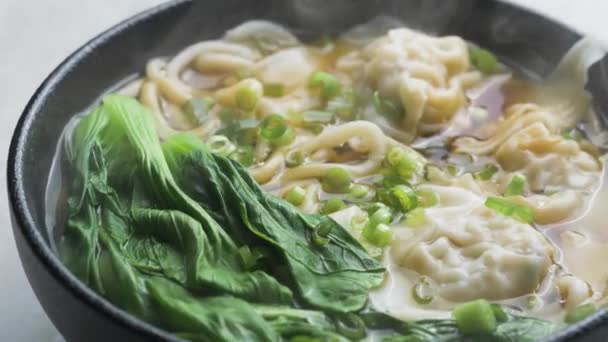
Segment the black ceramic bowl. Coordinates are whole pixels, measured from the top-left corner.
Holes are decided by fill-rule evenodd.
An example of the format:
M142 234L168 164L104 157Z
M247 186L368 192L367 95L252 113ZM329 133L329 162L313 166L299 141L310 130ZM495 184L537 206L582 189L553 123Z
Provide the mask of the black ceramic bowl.
M227 29L248 19L263 18L279 22L309 36L325 33L337 33L378 15L389 15L399 18L412 27L439 34L456 34L492 50L513 67L535 76L545 75L555 66L559 59L579 37L578 33L539 15L498 1L478 0L444 1L440 0L263 0L253 1L224 0L220 1L175 1L149 10L125 21L98 36L69 56L42 84L30 100L17 125L10 148L8 164L8 187L15 238L22 262L32 287L46 312L61 333L70 341L108 341L178 340L172 335L131 316L99 296L77 280L61 263L50 247L49 232L45 224L44 195L52 159L63 128L74 114L80 112L119 81L142 70L147 60L155 56L171 55L190 43L219 36ZM604 310L552 337L553 342L569 339L606 340L601 336L608 335L608 313ZM596 97L596 107L601 114L606 107L599 101L608 87L605 65L600 63L591 69L589 87Z

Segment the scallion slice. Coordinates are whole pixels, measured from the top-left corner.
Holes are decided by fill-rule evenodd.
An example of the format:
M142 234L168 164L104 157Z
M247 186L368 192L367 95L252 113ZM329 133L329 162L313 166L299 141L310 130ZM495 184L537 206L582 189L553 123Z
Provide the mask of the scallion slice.
M483 299L480 299L458 305L454 308L453 313L458 328L464 335L485 334L493 333L497 326L496 318L493 311L490 303Z
M403 148L396 146L394 146L389 149L386 156L385 163L400 176L406 178L410 177L418 171L418 164L414 158L410 154L410 153Z
M302 165L304 161L304 155L301 150L293 149L295 150L292 150L288 151L285 157L285 163L288 168L293 168Z
M345 193L349 190L351 182L351 178L349 173L345 169L338 167L333 167L328 169L322 179L322 184L323 190L327 192L340 193Z
M526 179L522 176L520 175L516 175L514 176L513 176L509 184L508 185L504 195L507 196L514 196L522 194L524 191L526 183Z
M321 210L321 214L328 215L338 211L346 208L346 204L345 203L342 199L336 198L331 198L324 202L324 205Z
M369 224L365 227L363 231L363 235L365 239L374 245L380 247L384 247L388 245L391 241L393 236L393 229L386 224L382 223L374 226Z
M491 179L498 170L497 166L493 164L487 164L483 169L476 174L476 176L478 179L486 181Z
M369 225L374 226L378 225L379 224L387 224L391 222L393 216L391 211L388 207L384 206L382 206L375 210L372 214L369 220Z
M391 191L392 197L393 195L394 202L399 208L402 212L407 212L413 209L418 205L417 198L415 191L410 187L406 185L399 185L392 188Z
M531 223L533 220L533 213L532 209L526 206L514 204L507 200L503 198L495 197L487 197L485 204L486 207L502 214L506 216L512 217L522 222L527 223Z
M488 51L484 49L476 47L471 47L469 50L469 54L471 62L478 70L485 74L489 74L494 73L498 71L499 65L498 61L495 55Z
M313 89L318 89L320 92L322 98L326 100L331 98L339 94L341 89L340 83L338 81L334 76L328 73L319 71L313 74L309 82L309 87Z
M283 135L271 141L274 146L283 146L291 144L295 139L296 138L296 134L294 129L290 127L288 127L286 131L283 134Z
M260 123L260 132L261 136L271 141L279 138L285 133L288 127L283 117L277 114L270 114L263 119Z
M304 202L306 194L306 190L303 188L299 186L295 186L287 192L285 196L285 200L296 206L300 205Z
M412 288L412 296L417 303L421 305L429 304L434 298L433 294L433 290L429 281L426 277L420 277L418 281Z
M369 193L369 187L366 186L361 184L355 184L351 187L350 192L350 196L356 199L360 199L366 197Z
M235 146L226 136L220 135L214 135L207 140L207 145L210 151L211 152L220 155L225 156L229 155L236 150Z
M235 97L235 102L238 108L246 111L250 111L254 110L256 106L258 101L258 97L254 90L247 86L244 86L237 90Z

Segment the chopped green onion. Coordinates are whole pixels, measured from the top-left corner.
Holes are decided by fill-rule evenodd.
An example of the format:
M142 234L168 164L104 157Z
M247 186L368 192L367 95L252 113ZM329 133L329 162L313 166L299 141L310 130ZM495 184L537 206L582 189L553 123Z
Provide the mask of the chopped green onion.
M207 140L207 145L210 151L211 152L220 155L225 156L229 155L236 150L235 146L226 136L220 135L214 135Z
M313 243L319 246L326 245L329 241L329 233L331 232L332 228L331 221L323 221L316 226L312 235L312 239Z
M567 313L565 317L565 322L570 324L575 323L584 319L588 317L594 313L597 309L595 305L591 303L588 303L579 305Z
M345 91L342 96L336 97L328 101L326 108L329 111L336 114L340 118L344 120L350 120L354 118L355 97L354 92L350 91Z
M392 197L393 195L394 203L404 212L414 209L418 205L417 201L417 197L415 191L410 187L406 185L399 185L392 188L391 191Z
M288 127L284 134L278 138L271 141L274 146L282 146L289 145L295 140L296 136L295 130L293 128L289 127Z
M326 100L331 98L339 94L341 86L336 78L332 75L328 73L318 71L313 74L309 82L309 87L313 89L319 89L322 98Z
M489 197L486 199L485 206L488 208L498 212L506 216L510 216L513 214L514 208L512 203L504 199L496 197Z
M306 190L303 188L299 186L295 186L287 192L285 196L285 200L296 206L300 205L304 202L306 194Z
M271 141L275 139L280 138L286 131L288 127L283 117L277 114L270 114L263 119L259 124L261 136Z
M264 96L271 97L282 97L284 94L284 86L281 84L265 84L263 88L263 90Z
M334 122L334 114L330 112L324 111L320 111L312 110L310 111L306 111L302 113L302 121L305 126L309 126L315 124L328 124Z
M324 221L315 227L315 232L319 235L323 237L327 237L331 231L332 230L332 226L330 222L331 221Z
M519 175L516 175L512 177L512 178L506 189L505 194L505 196L514 196L522 194L524 190L526 184L526 180L523 176Z
M512 217L522 222L529 223L533 222L533 211L529 207L512 203L505 199L497 197L487 197L485 204L486 207L502 214L506 216Z
M350 196L354 198L359 199L366 197L369 193L369 187L366 186L361 184L355 184L351 187L350 192Z
M401 104L397 101L385 98L381 98L377 90L373 95L372 103L376 112L381 115L392 121L396 121L402 118L404 114Z
M418 203L421 207L431 207L437 205L439 202L439 197L436 192L429 188L421 188L416 190L416 194Z
M429 304L433 299L433 290L430 283L426 277L420 277L418 281L412 288L412 296L417 303L422 305Z
M254 162L255 161L253 148L252 146L238 146L235 151L230 154L230 158L238 162L242 165L246 167L251 166Z
M534 217L532 209L526 206L520 205L516 205L513 212L513 217L518 220L525 223L532 223L534 219Z
M389 149L385 160L389 167L393 168L398 174L402 177L408 178L409 177L418 171L418 165L415 159L411 157L410 153L403 148L396 146L394 146Z
M392 213L390 209L384 206L382 206L373 212L369 220L369 225L374 226L378 225L379 224L387 224L391 222L392 218Z
M508 317L501 305L497 304L491 304L491 307L493 311L495 317L498 323L499 322L504 322L508 320Z
M209 110L215 105L215 100L209 96L204 98L192 98L185 102L182 107L182 111L186 114L191 122L198 124L200 124L207 118Z
M496 329L497 323L491 305L485 299L480 299L458 305L454 308L453 313L458 328L464 335L485 334L491 333Z
M258 101L258 97L254 90L247 86L244 86L237 90L235 97L235 100L237 107L243 110L248 111L255 109Z
M393 235L393 231L391 227L383 223L374 226L369 224L365 227L363 231L363 235L368 241L374 245L379 247L383 247L387 245L391 242Z
M472 64L480 71L485 74L490 74L495 72L499 69L499 64L497 59L495 55L488 51L484 49L475 47L471 47L469 50L470 59Z
M389 171L389 175L384 176L382 179L382 185L385 189L389 189L395 186L404 184L406 185L410 183L399 176L391 175L390 169Z
M425 210L422 208L415 208L407 213L406 216L405 220L405 224L410 227L418 227L424 225L427 221Z
M321 213L325 215L328 215L346 208L346 204L345 203L342 199L336 198L331 198L326 201L325 202L323 208L321 209Z
M323 190L327 192L340 193L346 193L349 189L351 183L351 179L350 175L347 171L342 168L338 167L333 167L328 169L322 179L322 184Z
M476 174L476 176L478 179L486 181L491 179L498 170L497 166L493 164L487 164L483 169Z
M304 155L301 150L293 149L295 150L292 150L288 151L285 157L285 163L288 168L291 168L299 166L304 163Z

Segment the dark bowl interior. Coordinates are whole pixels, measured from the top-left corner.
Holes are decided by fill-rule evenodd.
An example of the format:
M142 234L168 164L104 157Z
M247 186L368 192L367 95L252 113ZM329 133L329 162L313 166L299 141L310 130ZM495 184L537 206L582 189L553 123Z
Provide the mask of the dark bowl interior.
M392 16L400 19L409 26L441 35L456 34L496 52L505 62L527 74L538 77L545 75L557 64L560 58L580 36L571 30L542 16L498 1L476 0L447 1L437 0L262 0L255 1L223 0L219 1L176 1L157 7L131 18L98 36L66 59L44 82L32 97L20 119L11 144L8 165L8 189L17 246L31 285L50 318L68 340L103 341L113 339L134 341L145 340L178 340L169 334L128 315L88 289L68 272L51 250L45 219L44 194L53 155L63 129L71 117L87 108L103 93L128 76L141 72L150 57L172 55L182 47L197 41L218 37L227 29L249 19L260 18L276 21L293 29L305 39L319 34L336 33L380 15ZM605 310L582 322L572 326L550 339L554 341L569 339L603 340L602 335L608 335L608 315ZM604 59L590 70L589 90L595 95L595 105L601 115L608 108L601 93L608 89L606 63Z

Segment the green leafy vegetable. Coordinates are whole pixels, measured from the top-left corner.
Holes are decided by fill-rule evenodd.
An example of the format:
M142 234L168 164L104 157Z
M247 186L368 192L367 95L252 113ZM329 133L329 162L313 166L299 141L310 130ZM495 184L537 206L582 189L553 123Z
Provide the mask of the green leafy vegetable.
M340 226L328 217L303 214L288 203L264 192L244 169L230 160L201 150L185 156L183 162L173 170L182 184L198 184L187 188L190 194L227 229L241 236L247 231L271 246L284 257L303 301L315 308L339 312L349 312L362 308L366 301L369 289L381 282L384 270L376 261L366 254L360 244ZM322 222L326 222L332 226L328 244L321 248L311 246L311 236L316 226Z

